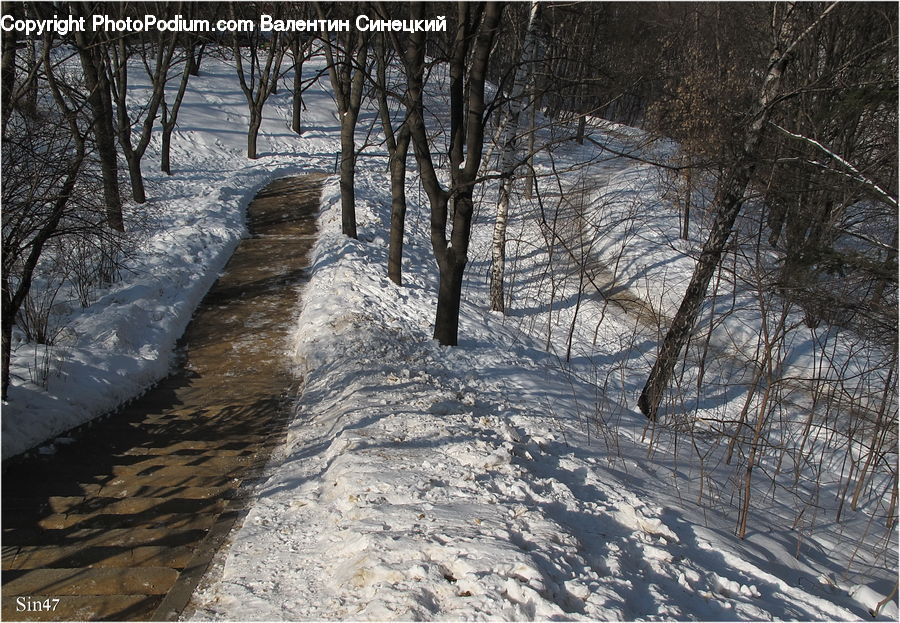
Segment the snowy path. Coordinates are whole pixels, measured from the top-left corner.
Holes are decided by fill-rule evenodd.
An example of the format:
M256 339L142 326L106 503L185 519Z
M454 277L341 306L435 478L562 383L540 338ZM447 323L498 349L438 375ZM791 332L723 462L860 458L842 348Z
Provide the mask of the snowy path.
M313 242L321 175L281 179L262 189L249 208L251 237L243 241L199 309L182 342L183 365L152 390L111 419L80 429L55 455L38 455L16 461L3 473L3 619L10 620L49 617L55 620L124 619L177 616L246 501L240 486L255 476L285 432L287 413L284 400L294 380L281 355L307 265L306 255Z

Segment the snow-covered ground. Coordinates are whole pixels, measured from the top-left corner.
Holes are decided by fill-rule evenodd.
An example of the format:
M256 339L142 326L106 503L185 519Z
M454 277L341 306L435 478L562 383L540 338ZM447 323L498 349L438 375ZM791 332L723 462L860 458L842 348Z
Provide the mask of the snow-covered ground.
M464 307L461 347L446 350L429 338L434 302L423 245L409 250L409 284L399 289L385 278L385 241L352 242L339 235L339 191L334 183L326 189L321 234L296 334L296 357L306 382L286 444L272 463L272 472L227 552L215 582L199 594L193 618L261 620L597 619L856 619L865 615L859 604L833 584L840 580L795 559L784 536L763 528L742 543L732 536L730 522L666 491L683 475L641 457L641 423L636 415L616 443L621 448L611 457L610 440L592 438L578 412L588 407L595 390L553 369L553 360L540 347L476 304ZM371 211L362 238L383 226Z
M578 273L569 262L548 257L535 203L519 205L510 230L510 278L516 293L506 317L486 311L493 189L486 188L474 232L457 348L441 348L431 338L437 272L429 249L426 200L412 171L403 288L386 279L389 198L385 157L362 154L357 177L359 241L340 236L340 197L336 180L326 185L312 268L285 355L305 381L285 445L277 451L247 515L192 604L191 618L240 620L359 619L703 619L861 619L893 586L897 574L896 533L867 518L888 500L868 500L837 524L829 497L805 516L757 480L747 538L734 537L737 466L726 466L706 442L661 427L651 428L633 405L657 343L658 333L594 294L578 295ZM72 313L70 341L54 347L49 392L28 381L29 354L21 347L16 355L18 379L3 413L3 456L35 445L139 392L166 371L175 341L244 230L243 210L256 191L274 176L333 169L338 127L326 80L306 93L305 133L301 139L288 131L290 99L283 90L266 107L258 161L244 159L247 108L228 63L210 58L189 88L174 143L172 179L154 173L155 145L145 161L152 210L140 263L89 309ZM602 261L620 261L622 275L664 314L691 265L678 242L657 244L673 213L659 208L589 244ZM659 193L657 180L633 162L567 143L553 152L557 166L592 160L592 166L562 175L571 189L587 176L635 204ZM704 408L712 415L738 411L746 393L738 387ZM601 189L588 192L592 219L608 214ZM625 240L644 240L637 257L619 257ZM620 140L607 128L595 128L595 140ZM883 609L880 619L897 619L896 600ZM360 118L361 137L375 118L370 110ZM727 361L708 374L718 378L731 373ZM831 456L822 465L828 483Z
M126 206L126 227L135 246L117 284L95 293L95 299L87 309L61 294L55 304L57 325L63 328L50 347L23 342L14 346L8 404L3 405L2 457L19 454L136 396L165 375L171 365L173 349L205 292L210 288L246 230L245 208L258 190L274 178L298 173L332 171L336 146L335 131L339 128L330 97L322 88L309 90L306 98L309 108L305 118L309 129L302 138L290 131L290 99L284 89L267 112L258 161L246 159L246 131L247 105L234 74L234 67L210 59L200 77L192 78L172 141L172 177L159 172L159 132L155 136L142 163L149 198L147 204ZM133 68L132 87L147 82L139 65Z

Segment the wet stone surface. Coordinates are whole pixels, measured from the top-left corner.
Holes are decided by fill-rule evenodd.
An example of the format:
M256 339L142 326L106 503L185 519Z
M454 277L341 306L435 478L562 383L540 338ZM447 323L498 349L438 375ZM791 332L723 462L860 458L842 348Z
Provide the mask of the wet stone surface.
M258 476L275 445L283 438L289 414L287 404L296 383L286 366L287 335L306 275L307 255L315 239L315 226L322 175L278 179L258 193L248 209L250 237L241 242L219 279L202 302L179 345L179 366L153 389L118 412L67 434L77 440L50 456L35 455L11 459L2 468L2 620L116 620L175 619L245 504L241 483Z

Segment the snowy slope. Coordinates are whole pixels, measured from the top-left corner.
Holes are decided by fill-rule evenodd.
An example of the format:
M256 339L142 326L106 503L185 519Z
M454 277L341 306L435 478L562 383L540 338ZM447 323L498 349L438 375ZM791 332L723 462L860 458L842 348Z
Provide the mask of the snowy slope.
M428 217L415 175L410 176L404 288L386 279L388 196L384 155L362 155L357 180L359 242L339 235L339 189L333 180L325 189L311 276L298 308L293 342L284 352L305 380L286 443L275 455L249 512L193 603L192 618L240 620L357 619L819 619L861 619L889 588L896 571L896 530L879 550L875 528L857 557L855 548L868 516L817 532L791 533L789 509L773 502L756 511L747 540L736 540L728 470L696 458L665 431L650 430L633 405L658 335L593 295L575 305L575 273L559 262L549 271L535 209L522 205L512 221L510 277L519 285L507 318L485 311L492 193L487 188L476 222L457 349L440 348L431 338L437 276L427 239ZM275 176L333 169L338 127L326 81L305 94L307 131L302 138L289 133L289 99L283 90L266 106L258 162L244 159L247 110L229 63L209 58L200 78L191 83L174 143L172 179L154 173L155 145L145 160L152 218L142 219L142 252L122 281L86 311L71 311L72 336L52 350L55 359L47 392L29 380L29 352L17 351L17 381L3 415L3 456L26 449L133 396L166 372L177 337L244 230L243 210L256 191ZM629 162L597 154L586 154L607 181L626 176L652 195L655 183ZM631 274L652 293L677 296L647 265ZM651 241L653 233L669 226L651 217L631 234ZM565 143L554 152L558 162L585 160L585 153ZM654 262L660 265L691 265L670 246ZM369 110L360 119L361 136L375 119ZM563 364L569 334L575 341L570 364ZM881 613L886 621L898 617L894 602ZM546 301L548 282L556 294L555 303ZM616 234L609 244L621 246L624 235ZM429 108L440 112L440 93ZM566 178L574 188L578 171Z
M290 98L285 89L275 96L261 131L259 160L246 159L246 131L247 107L230 64L210 60L199 77L192 77L172 141L173 177L159 173L159 134L155 135L142 164L150 200L142 206L126 205L126 226L135 249L121 273L121 280L97 295L89 307L82 309L75 300L56 302L62 314L55 322L65 328L50 348L22 342L13 352L9 398L2 411L2 455L4 459L27 450L134 397L167 374L176 341L183 332L194 310L245 233L245 210L256 191L275 177L309 171L331 170L336 142L334 134L337 125L329 92L314 87L306 93L308 131L302 139L290 132ZM137 65L133 70L132 84L140 86L146 77Z
M854 619L863 615L860 607L790 556L777 540L762 537L749 547L735 542L723 521L708 522L657 494L656 474L644 461L623 457L611 462L605 444L588 438L579 419L570 378L553 372L539 346L504 328L502 320L470 304L463 309L463 344L446 350L430 339L429 323L435 300L416 267L428 268L425 248L411 249L412 284L399 289L384 278L384 241L354 242L339 236L339 191L333 183L326 190L321 235L296 334L298 363L306 379L288 439L227 553L218 578L196 597L194 618L240 620L675 619ZM363 224L363 239L381 223Z
M573 310L572 302L549 314L523 297L506 318L485 311L491 198L485 195L474 234L458 348L441 348L430 338L436 291L435 267L427 241L427 214L415 175L408 183L410 204L402 289L386 280L388 198L384 159L371 158L356 174L360 241L339 236L339 191L335 181L325 189L318 244L295 335L295 365L306 380L287 442L275 458L249 514L194 603L191 618L242 620L402 619L856 619L890 589L891 555L862 571L844 572L849 555L794 557L797 542L784 527L783 507L769 505L755 516L757 527L744 542L735 539L728 501L710 510L694 503L698 485L723 476L680 458L648 456L646 420L617 395L602 396L596 379L559 363ZM602 346L584 360L606 357L604 375L623 375L631 392L644 369L616 368L623 337L635 334L634 320L609 310L594 340ZM534 282L541 267L532 213L521 209L511 237L524 246L512 271ZM551 353L546 352L542 333L527 327L551 325ZM834 546L846 537L835 532L809 549ZM643 328L644 350L630 357L645 357L654 345ZM591 343L579 324L579 351ZM603 165L623 171L630 164L610 161ZM881 616L895 617L896 606L889 606ZM560 299L570 282L560 284Z

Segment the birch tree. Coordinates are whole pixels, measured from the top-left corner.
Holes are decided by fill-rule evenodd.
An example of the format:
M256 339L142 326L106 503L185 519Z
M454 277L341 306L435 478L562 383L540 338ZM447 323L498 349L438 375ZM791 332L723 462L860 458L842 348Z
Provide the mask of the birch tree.
M541 3L532 0L527 28L518 65L515 71L513 84L509 96L502 142L500 166L501 177L495 223L492 240L492 261L490 277L490 302L492 311L505 312L504 278L506 249L506 234L508 222L510 198L515 171L519 164L518 158L519 122L528 84L533 84L533 66L536 59L538 24L541 12Z
M744 200L744 196L756 167L758 152L769 117L779 98L783 74L798 44L816 28L835 7L834 3L827 6L809 26L797 34L794 4L773 4L772 17L773 45L762 85L745 129L741 146L737 156L721 183L717 198L718 206L709 236L703 247L683 299L668 331L638 401L639 408L650 420L655 420L663 394L668 386L681 352L688 340L709 286L710 280L721 258Z

